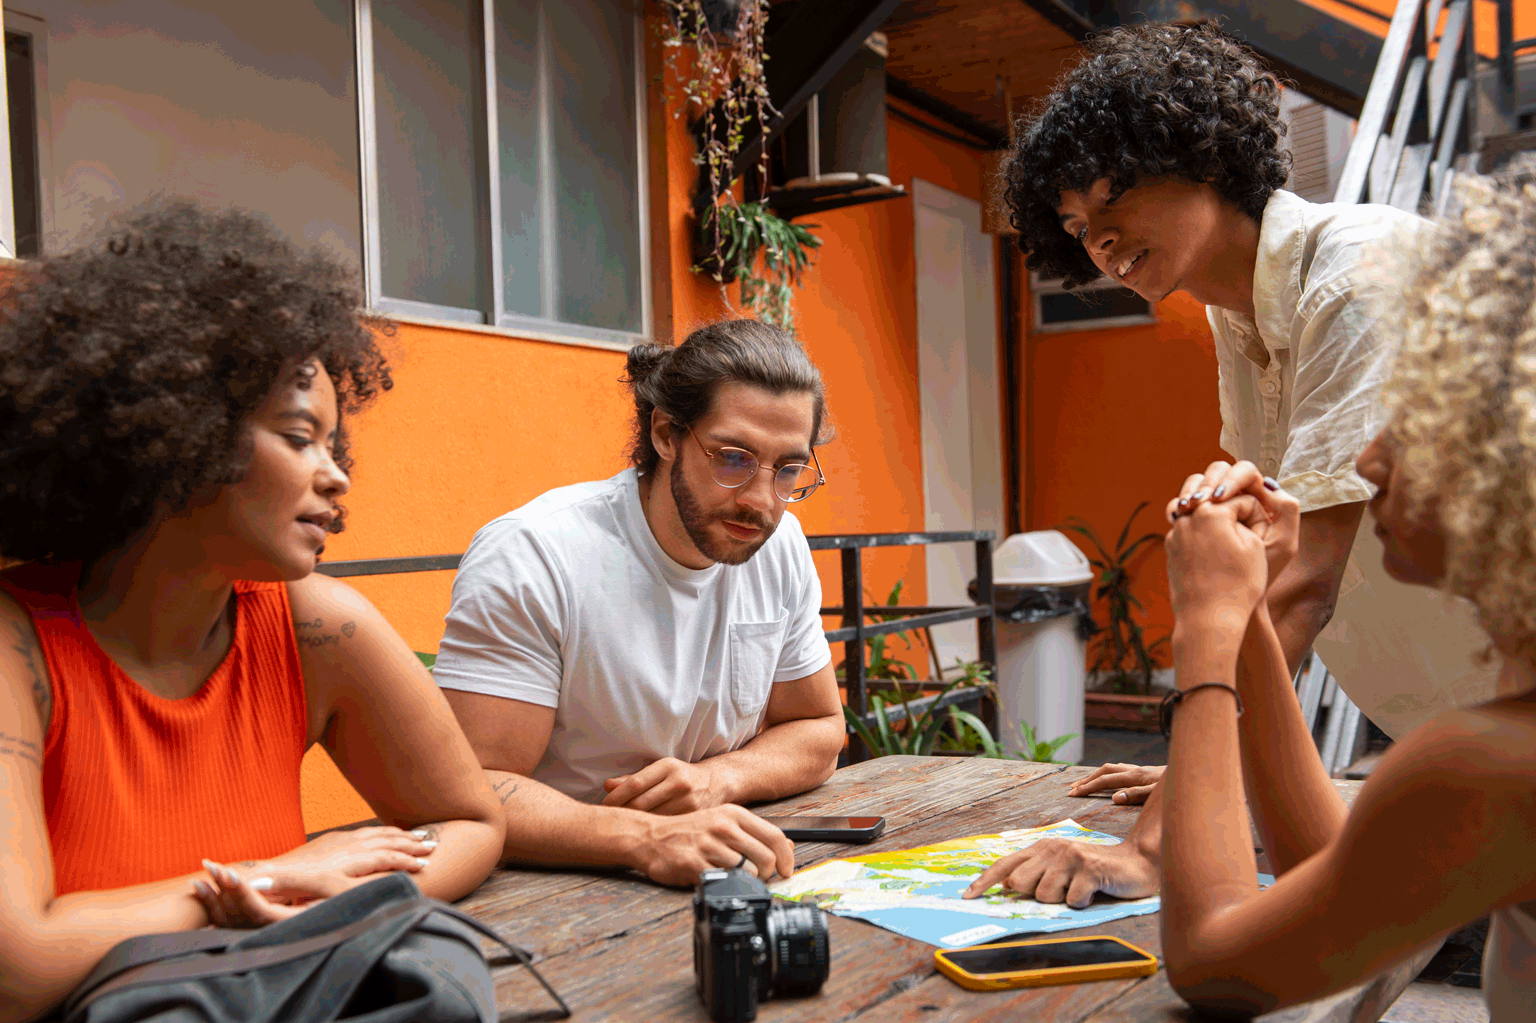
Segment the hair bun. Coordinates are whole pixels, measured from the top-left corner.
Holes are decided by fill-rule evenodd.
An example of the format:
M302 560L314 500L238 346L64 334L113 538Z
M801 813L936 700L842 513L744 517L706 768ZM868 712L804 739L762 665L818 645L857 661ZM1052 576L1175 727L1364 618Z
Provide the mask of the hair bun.
M640 344L631 348L627 354L626 369L626 382L636 383L647 379L658 370L673 352L674 348L653 344Z

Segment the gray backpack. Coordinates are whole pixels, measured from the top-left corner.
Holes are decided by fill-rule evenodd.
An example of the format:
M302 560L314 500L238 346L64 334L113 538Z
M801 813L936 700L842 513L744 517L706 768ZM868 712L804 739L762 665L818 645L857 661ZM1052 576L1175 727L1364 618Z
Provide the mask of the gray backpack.
M526 966L559 1006L561 1019L571 1011L533 967L529 955L451 905L424 897L407 874L396 872L332 897L294 917L256 930L209 930L138 937L119 942L65 1003L62 1019L69 1023L340 1023L496 1023L495 987L477 935L495 940Z

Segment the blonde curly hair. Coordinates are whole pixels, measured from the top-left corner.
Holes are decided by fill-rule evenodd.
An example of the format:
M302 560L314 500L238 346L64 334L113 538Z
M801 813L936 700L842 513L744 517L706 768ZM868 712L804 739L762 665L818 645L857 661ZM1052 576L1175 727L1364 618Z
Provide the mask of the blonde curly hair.
M1440 519L1446 542L1446 574L1441 587L1478 605L1484 629L1496 640L1510 644L1528 664L1536 655L1536 180L1529 163L1502 179L1466 178L1457 181L1459 210L1419 256L1404 302L1399 308L1402 344L1393 377L1384 391L1390 418L1387 427L1412 513Z

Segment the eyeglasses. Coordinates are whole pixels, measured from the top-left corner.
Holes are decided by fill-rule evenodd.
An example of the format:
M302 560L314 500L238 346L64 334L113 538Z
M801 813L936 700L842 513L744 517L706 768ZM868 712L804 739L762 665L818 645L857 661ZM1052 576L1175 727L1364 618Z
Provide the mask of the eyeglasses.
M723 446L712 451L705 449L691 429L685 427L709 461L712 477L722 488L735 489L744 486L754 478L760 467L758 459L750 452L737 447ZM787 464L777 469L774 475L774 489L777 497L788 504L805 500L826 482L813 449L811 453L814 465L795 463Z

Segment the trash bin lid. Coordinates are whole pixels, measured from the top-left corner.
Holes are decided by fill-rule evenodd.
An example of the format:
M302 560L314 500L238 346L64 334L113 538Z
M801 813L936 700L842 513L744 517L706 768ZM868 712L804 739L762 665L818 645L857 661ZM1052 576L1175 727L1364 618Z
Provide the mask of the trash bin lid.
M993 553L994 585L1032 586L1045 585L1076 585L1091 581L1094 574L1088 559L1072 541L1059 531L1045 530L1009 536Z

